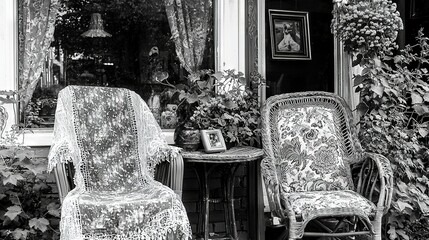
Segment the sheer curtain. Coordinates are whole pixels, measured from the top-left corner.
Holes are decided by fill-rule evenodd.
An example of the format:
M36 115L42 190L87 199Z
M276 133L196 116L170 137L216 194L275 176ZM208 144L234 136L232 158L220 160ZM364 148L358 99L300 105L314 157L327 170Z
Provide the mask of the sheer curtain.
M21 108L21 112L25 111L25 107L30 100L40 78L51 41L53 40L54 25L59 6L59 0L25 0L23 1L19 1L19 39L19 88L22 89Z
M177 55L183 67L190 73L197 71L201 65L206 44L207 36L209 32L209 21L211 17L212 0L164 0L167 16L171 31L172 37L174 39Z

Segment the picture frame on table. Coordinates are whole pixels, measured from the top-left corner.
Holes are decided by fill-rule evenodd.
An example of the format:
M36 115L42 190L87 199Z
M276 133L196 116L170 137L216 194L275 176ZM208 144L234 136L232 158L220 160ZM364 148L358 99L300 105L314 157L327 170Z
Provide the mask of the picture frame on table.
M222 133L220 129L215 129L211 130L200 130L202 142L206 153L213 153L226 151L226 146Z
M270 29L271 47L272 59L277 60L311 60L311 46L308 15L308 12L296 11L281 10L269 9L269 21Z

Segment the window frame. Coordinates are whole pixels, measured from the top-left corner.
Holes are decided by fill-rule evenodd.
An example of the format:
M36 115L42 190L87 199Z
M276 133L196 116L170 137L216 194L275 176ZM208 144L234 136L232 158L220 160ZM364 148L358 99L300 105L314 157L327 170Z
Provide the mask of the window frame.
M223 23L221 17L224 13L221 7L232 3L228 0L214 1L215 15L214 27L215 41L215 70L222 70L234 68L244 72L246 75L255 70L265 77L265 42L265 38L258 38L258 35L264 34L265 18L265 5L263 2L254 0L240 0L237 4L238 8L235 10L240 18L236 22L239 33L236 35L227 34L226 28L219 28L220 25L228 26ZM1 85L0 90L18 90L18 84L18 15L17 11L18 7L16 1L0 1L0 24L2 31L8 38L0 37L0 52L5 58L4 64L0 64L0 76L3 80ZM50 146L53 138L53 128L46 128L44 129L32 129L25 132L20 139L23 144L29 146ZM9 114L5 131L9 130L11 126L18 122L18 104L4 104ZM256 9L256 16L256 32L249 33L256 36L249 36L248 33L250 23L246 16L251 15L251 9ZM233 38L239 37L234 43L238 48L239 54L229 54L231 48L221 44L227 42L224 38L228 37ZM169 144L174 143L174 130L168 129L163 129L163 135ZM263 86L260 90L261 104L265 99L265 90ZM256 69L251 69L255 61L257 62ZM249 41L257 41L255 44ZM250 51L257 52L254 55Z

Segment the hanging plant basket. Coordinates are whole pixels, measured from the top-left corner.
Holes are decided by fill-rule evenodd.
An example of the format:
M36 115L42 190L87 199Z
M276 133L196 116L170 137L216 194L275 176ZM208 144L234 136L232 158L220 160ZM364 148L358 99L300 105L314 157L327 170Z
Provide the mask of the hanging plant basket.
M337 6L333 12L334 17L331 26L332 33L336 35L344 44L344 50L348 52L360 52L368 56L381 56L391 52L397 48L396 40L398 31L403 29L403 24L399 13L396 9L396 4L389 0L357 0L345 1L335 0Z

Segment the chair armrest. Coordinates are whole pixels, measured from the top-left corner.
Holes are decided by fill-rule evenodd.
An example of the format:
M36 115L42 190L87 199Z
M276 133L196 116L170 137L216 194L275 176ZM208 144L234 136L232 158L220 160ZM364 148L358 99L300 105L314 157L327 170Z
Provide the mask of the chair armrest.
M267 157L262 159L261 164L261 173L265 183L267 196L270 208L272 213L277 217L284 219L286 218L285 214L285 210L281 204L280 195L280 185L277 176L276 172L276 168L274 164L274 159Z
M361 194L365 197L374 202L376 201L377 207L379 209L383 209L383 212L386 213L390 207L391 202L393 193L393 173L390 162L387 158L380 154L364 152L362 155L362 166L358 176L357 192Z
M182 157L180 153L180 148L172 146L167 146L164 151L169 154L169 158L161 158L161 161L157 162L155 166L155 172L154 176L155 180L159 181L165 185L171 188L181 198L182 194L183 184L184 166L184 162Z
M65 197L68 193L71 190L75 187L73 182L73 178L74 172L72 168L73 168L73 164L71 163L58 163L54 168L54 174L56 181L57 184L60 201L62 203Z

